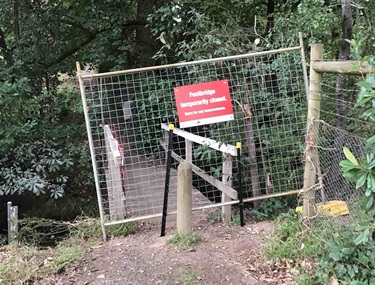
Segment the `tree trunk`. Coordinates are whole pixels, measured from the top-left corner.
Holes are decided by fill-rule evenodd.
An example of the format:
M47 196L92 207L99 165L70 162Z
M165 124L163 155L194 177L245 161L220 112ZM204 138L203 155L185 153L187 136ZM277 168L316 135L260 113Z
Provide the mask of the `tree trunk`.
M350 3L350 0L341 0L342 10L342 38L338 60L343 61L348 60L350 55L350 44L345 40L351 40L352 38L353 25L352 14ZM345 98L345 88L347 80L347 76L342 74L337 76L336 83L336 104L337 118L336 127L341 129L345 129L346 124L345 115L346 108L344 100Z
M252 119L253 115L247 105L244 105L245 118L246 138L249 149L250 167L250 174L251 178L252 190L253 197L257 197L260 196L260 192L259 175L257 162L256 155L256 148L254 138L254 134L252 124ZM259 201L254 201L254 208L260 207L259 206Z
M352 13L350 5L350 0L341 0L342 8L342 37L338 60L343 61L348 60L350 55L350 44L345 40L347 39L352 40L352 30L353 26L352 17ZM346 112L345 95L345 91L347 80L347 75L339 74L336 79L336 88L335 92L337 121L336 119L336 127L344 130L346 127ZM338 192L341 189L345 189L345 185L342 185L342 179L339 179L336 174L335 168L339 163L341 159L341 155L345 140L343 132L336 132L336 137L335 135L334 142L335 154L332 159L331 164L333 170L327 170L325 171L327 175L324 179L334 185ZM335 199L340 198L336 196L332 196L326 198L331 199Z
M268 0L267 5L267 21L265 34L267 35L271 35L272 38L272 36L274 25L274 17L275 5L275 1L273 0Z
M152 57L158 50L159 48L158 42L154 39L149 27L143 26L139 26L136 30L136 42L137 46L136 51L136 58L135 63L136 67L141 67L150 66L154 64ZM164 1L158 0L137 0L137 20L142 21L146 21L149 14L151 14L158 8L162 5Z
M19 19L19 5L18 0L13 0L13 23L14 35L16 44L17 44L20 38L20 34Z
M4 31L3 31L0 26L0 49L2 50L5 62L6 62L6 67L9 67L13 66L13 59L11 51L9 50L7 45L6 38Z

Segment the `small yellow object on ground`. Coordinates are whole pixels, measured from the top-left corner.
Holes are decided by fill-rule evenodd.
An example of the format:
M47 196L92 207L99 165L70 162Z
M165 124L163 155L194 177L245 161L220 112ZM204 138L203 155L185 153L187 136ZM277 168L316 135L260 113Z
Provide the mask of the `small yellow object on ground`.
M342 201L334 200L333 201L329 201L324 203L319 203L315 206L317 206L317 212L319 213L328 215L333 216L341 216L349 214L349 210L346 202ZM296 212L301 213L302 213L302 206L296 208Z

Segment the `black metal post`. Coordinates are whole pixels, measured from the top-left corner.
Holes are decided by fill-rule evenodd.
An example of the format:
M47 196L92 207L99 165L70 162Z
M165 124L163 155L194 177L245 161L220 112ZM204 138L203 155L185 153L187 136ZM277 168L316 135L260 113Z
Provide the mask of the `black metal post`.
M168 204L169 185L170 181L170 173L171 163L173 144L173 133L174 125L170 123L169 127L168 146L167 152L166 171L165 184L164 199L162 217L161 236L165 236L166 221Z
M242 228L245 224L244 219L244 213L243 194L242 175L242 171L241 152L241 143L239 142L238 141L236 145L237 151L237 167L238 187L238 195L240 211L240 224Z

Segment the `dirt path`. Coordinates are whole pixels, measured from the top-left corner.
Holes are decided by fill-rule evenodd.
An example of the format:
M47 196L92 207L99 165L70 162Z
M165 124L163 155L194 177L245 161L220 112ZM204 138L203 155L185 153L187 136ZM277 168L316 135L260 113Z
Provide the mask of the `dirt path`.
M124 238L115 238L92 249L91 255L80 267L69 270L55 279L55 284L91 284L95 285L108 284L118 284L137 285L150 284L154 285L191 284L211 285L218 284L234 285L289 284L293 283L266 282L267 278L260 271L254 270L261 263L260 256L262 238L272 232L273 224L269 222L249 223L244 227L234 226L224 226L220 223L210 224L202 217L194 218L194 231L202 240L187 251L180 251L173 245L167 245L167 239L171 238L175 231L174 226L170 225L167 229L168 236L160 238L160 225L148 223L143 224L135 234Z

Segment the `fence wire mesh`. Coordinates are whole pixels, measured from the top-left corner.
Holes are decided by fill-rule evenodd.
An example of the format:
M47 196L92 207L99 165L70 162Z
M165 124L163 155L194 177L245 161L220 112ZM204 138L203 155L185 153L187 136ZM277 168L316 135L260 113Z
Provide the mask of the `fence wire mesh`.
M323 235L328 233L328 235L345 227L356 225L362 221L368 220L371 215L365 212L362 200L363 192L361 188L357 190L355 183L349 181L344 177L340 167L340 162L346 159L343 151L343 147L347 147L359 159L363 157L367 153L374 153L374 149L366 145L366 139L375 134L375 124L364 120L360 117L363 111L361 108L354 108L358 91L355 81L355 77L348 77L347 85L347 89L341 91L342 96L337 96L336 86L336 82L330 80L336 76L330 75L323 75L325 81L320 82L321 88L320 99L321 97L320 114L321 120L316 120L312 123L319 129L319 135L316 139L316 147L318 154L318 160L314 163L317 170L317 183L315 189L315 201L317 205L328 204L333 201L345 202L333 210L336 214L318 213L314 220L315 225L322 227L327 231L318 231L318 233ZM337 106L340 106L340 114L337 110Z
M179 127L173 91L175 87L220 80L228 80L232 101L235 120L184 129L185 131L226 144L234 145L240 141L243 146L243 163L245 170L243 182L245 198L260 195L301 189L303 182L303 155L307 104L300 47L283 50L196 62L103 74L81 75L89 120L89 125L92 135L95 156L94 163L97 169L99 185L106 221L115 221L161 213L162 209L165 177L165 151L164 146L165 136L160 123L173 124ZM192 162L208 175L220 180L225 177L226 183L236 188L237 184L235 177L236 169L233 161L233 176L223 172L222 167L225 155L204 145L193 143ZM193 175L194 196L193 208L221 201L221 192L199 176ZM174 160L171 178L168 211L176 210L176 167L178 162ZM173 151L185 159L186 151L184 139L174 136ZM112 192L121 188L121 192L117 196Z

